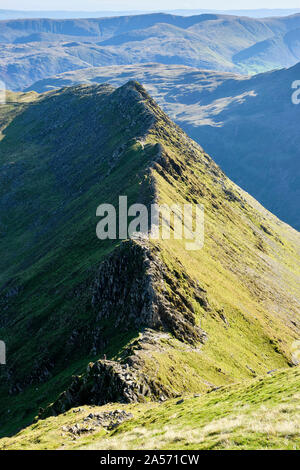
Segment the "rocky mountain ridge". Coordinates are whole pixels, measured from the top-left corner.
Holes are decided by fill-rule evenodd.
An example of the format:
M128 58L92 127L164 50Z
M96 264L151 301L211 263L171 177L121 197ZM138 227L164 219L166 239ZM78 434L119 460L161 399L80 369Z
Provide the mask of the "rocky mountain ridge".
M2 172L6 185L1 196L5 213L1 213L3 252L1 272L2 296L6 312L1 319L0 337L6 341L8 348L8 368L2 372L0 394L2 398L1 430L8 435L32 421L40 409L58 414L76 403L104 403L112 399L127 401L174 396L185 393L201 393L221 386L292 365L292 344L299 335L299 233L280 221L229 180L212 159L173 122L138 83L131 81L118 89L106 85L72 87L38 96L30 94L24 104L15 94L3 112L2 139L0 143ZM95 231L97 223L96 208L103 202L117 205L120 194L128 196L128 203L203 204L205 211L205 241L203 249L191 252L185 249L185 241L176 239L141 242L97 239Z

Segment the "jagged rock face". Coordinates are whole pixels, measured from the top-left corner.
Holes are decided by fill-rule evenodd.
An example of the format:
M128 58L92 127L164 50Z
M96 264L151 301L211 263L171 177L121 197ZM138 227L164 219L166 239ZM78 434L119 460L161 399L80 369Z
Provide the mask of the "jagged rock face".
M131 403L144 401L148 399L156 400L174 396L174 392L163 386L152 377L148 377L143 371L143 358L137 353L144 348L155 350L163 348L160 341L165 335L150 329L145 329L138 339L134 341L128 349L124 351L124 360L115 361L103 359L89 364L84 375L74 377L71 384L66 391L62 393L54 403L39 413L41 418L62 413L73 407L80 406L87 404L94 405L101 405L112 402Z
M143 380L141 376L137 376L128 365L119 363L115 361L102 360L88 366L87 373L81 377L75 377L71 385L57 400L50 409L52 414L57 414L66 411L72 407L85 404L98 405L102 405L109 402L120 402L127 403L140 401L144 400L146 395L151 395L149 387Z
M139 246L129 242L123 245L101 264L93 289L92 304L95 310L98 311L97 317L97 321L111 317L115 319L115 327L118 327L120 323L133 324L137 326L149 324L149 326L154 324L154 320L152 316L151 307L153 293L151 289L151 280L149 274L147 274L147 263L146 254Z
M87 405L102 405L113 402L126 403L142 402L148 400L164 401L168 398L179 397L178 392L174 388L162 383L156 374L148 374L145 368L145 354L150 355L154 352L164 353L168 348L165 341L170 340L170 335L147 328L124 350L122 359L114 360L102 359L88 365L86 373L81 376L74 376L70 386L60 395L56 401L45 409L40 410L39 419L63 413L73 407ZM186 345L174 339L177 347L181 347L185 350L193 350L199 352L199 348L194 348L187 344Z
M179 294L178 286L179 282L176 276L176 272L170 272L160 259L158 249L153 247L149 247L144 241L127 241L106 260L102 264L95 282L92 300L93 307L99 311L97 318L98 322L104 318L114 318L116 329L120 324L133 325L137 327L145 326L156 329L160 329L171 332L177 339L191 343L204 342L207 336L196 324L193 307L188 299ZM185 276L190 288L194 292L194 297L205 309L210 310L205 291L190 278Z

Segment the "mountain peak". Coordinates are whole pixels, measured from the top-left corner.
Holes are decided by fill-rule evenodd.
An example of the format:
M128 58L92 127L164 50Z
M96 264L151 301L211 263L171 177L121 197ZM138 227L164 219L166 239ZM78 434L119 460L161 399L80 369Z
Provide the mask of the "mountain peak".
M155 103L151 96L150 96L146 90L143 85L136 80L129 80L128 82L118 88L115 89L116 95L118 96L122 96L122 99L130 97L134 99L137 99L145 102L146 103L151 103L153 107L159 107L157 103Z

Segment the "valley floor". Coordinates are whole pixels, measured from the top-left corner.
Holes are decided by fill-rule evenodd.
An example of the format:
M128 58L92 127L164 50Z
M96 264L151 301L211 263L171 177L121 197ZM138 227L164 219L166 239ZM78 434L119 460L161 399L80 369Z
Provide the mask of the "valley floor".
M286 370L274 372L265 377L261 377L238 385L223 387L206 394L186 396L160 403L149 402L129 405L111 404L100 407L86 406L71 410L64 414L39 421L23 430L15 437L0 439L0 450L21 449L104 449L108 450L141 449L198 449L300 449L300 368L296 367Z

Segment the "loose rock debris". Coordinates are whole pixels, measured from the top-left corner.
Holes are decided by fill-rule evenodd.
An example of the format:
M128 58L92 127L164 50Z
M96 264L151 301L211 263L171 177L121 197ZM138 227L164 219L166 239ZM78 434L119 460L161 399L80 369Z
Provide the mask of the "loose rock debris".
M133 418L133 414L128 413L124 410L113 410L115 411L110 411L98 413L91 413L85 417L82 421L75 424L71 426L63 426L62 429L63 433L65 433L73 437L73 438L77 438L84 434L95 432L97 428L101 427L107 430L112 430L119 426L123 422Z

